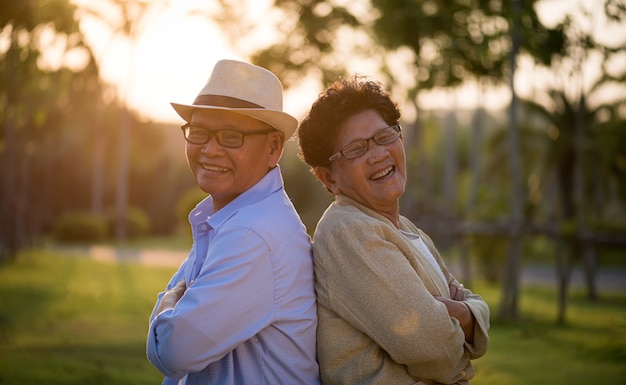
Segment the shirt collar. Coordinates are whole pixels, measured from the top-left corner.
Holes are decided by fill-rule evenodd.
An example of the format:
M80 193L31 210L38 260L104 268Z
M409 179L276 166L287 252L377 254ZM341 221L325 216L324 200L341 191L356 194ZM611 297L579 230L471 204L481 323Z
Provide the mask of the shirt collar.
M275 192L283 188L283 181L280 166L278 165L268 172L263 178L250 188L241 194L217 212L215 214L211 195L207 197L196 206L189 214L189 221L193 226L206 221L212 228L216 228L233 215L241 208L260 201Z

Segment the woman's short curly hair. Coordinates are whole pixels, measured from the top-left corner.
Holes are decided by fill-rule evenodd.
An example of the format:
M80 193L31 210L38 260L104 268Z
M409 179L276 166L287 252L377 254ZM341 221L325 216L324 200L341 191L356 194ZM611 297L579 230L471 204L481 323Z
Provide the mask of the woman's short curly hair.
M335 150L334 146L339 129L347 119L361 112L368 110L376 110L389 126L398 124L400 117L400 112L397 105L390 97L379 82L368 80L364 76L355 75L348 79L341 79L335 82L324 91L313 104L309 113L301 123L298 130L298 143L300 148L299 157L312 168L325 165L328 159Z

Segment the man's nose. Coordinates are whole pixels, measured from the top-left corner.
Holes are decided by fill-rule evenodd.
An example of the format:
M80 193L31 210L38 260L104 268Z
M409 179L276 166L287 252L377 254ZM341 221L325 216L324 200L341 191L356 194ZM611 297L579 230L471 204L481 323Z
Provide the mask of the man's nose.
M209 137L207 142L202 145L202 152L208 152L212 151L216 149L220 149L223 147L218 143L217 138L217 136L213 133L208 133Z

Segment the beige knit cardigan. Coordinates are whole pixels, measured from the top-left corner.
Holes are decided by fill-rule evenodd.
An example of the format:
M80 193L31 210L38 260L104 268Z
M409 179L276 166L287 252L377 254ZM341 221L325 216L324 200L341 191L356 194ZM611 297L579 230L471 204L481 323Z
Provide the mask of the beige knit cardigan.
M450 296L448 286L442 282L434 268L410 241L385 217L344 196L338 196L321 218L314 234L313 251L318 303L318 321L317 344L322 383L326 385L339 384L467 384L475 373L470 361L485 354L488 346L489 308L482 298L466 289L466 303L476 319L474 341L472 345L465 342L464 333L458 321L448 315L445 305L432 296ZM401 216L401 229L420 235L440 266L449 283L454 280L430 238L406 218Z

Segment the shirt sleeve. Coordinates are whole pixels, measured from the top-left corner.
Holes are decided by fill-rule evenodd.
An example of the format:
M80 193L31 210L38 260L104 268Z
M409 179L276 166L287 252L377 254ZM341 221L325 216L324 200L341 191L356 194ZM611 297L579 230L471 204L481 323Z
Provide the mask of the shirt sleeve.
M444 304L438 301L429 293L418 274L398 247L385 239L381 231L352 221L342 220L323 235L324 243L313 247L323 255L323 270L333 272L326 275L329 299L333 308L341 317L371 338L389 354L394 361L406 365L408 373L415 378L427 378L444 383L455 383L466 378L465 368L470 367L469 355L464 348L464 334L457 321L449 316Z
M274 311L274 295L273 270L270 258L270 251L265 241L256 233L246 228L233 227L225 229L211 241L206 258L199 274L173 309L161 312L151 320L148 341L148 355L150 360L165 376L178 379L182 378L185 374L202 370L211 363L220 359L244 341L249 339L272 322Z
M153 308L153 310L149 319L149 321L151 324L156 316L156 311L160 303L161 299L167 290L171 289L175 284L184 278L184 273L188 259L186 259L181 265L175 274L171 278L167 285L165 290L157 294L157 300ZM148 349L150 346L148 343Z

